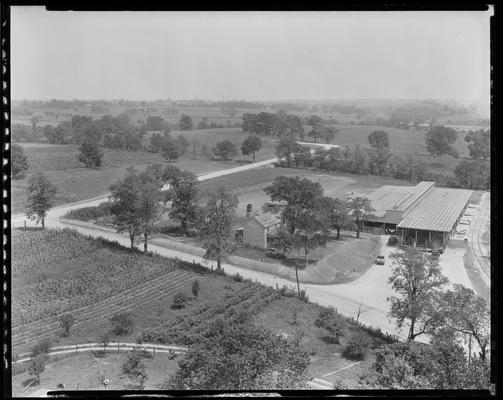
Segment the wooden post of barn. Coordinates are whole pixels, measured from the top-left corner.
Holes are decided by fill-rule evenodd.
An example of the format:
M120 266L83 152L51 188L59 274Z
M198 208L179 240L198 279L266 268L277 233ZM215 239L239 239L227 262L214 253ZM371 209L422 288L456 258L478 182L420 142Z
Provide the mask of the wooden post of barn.
M26 232L27 227L26 226L26 218L24 221L24 229Z

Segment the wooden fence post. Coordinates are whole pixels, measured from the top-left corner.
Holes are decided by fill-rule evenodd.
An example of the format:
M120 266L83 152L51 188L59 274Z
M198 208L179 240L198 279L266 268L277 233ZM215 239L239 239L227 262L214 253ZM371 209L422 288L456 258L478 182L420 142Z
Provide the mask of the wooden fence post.
M78 352L78 346L79 345L75 344L75 354L79 353Z
M117 341L117 353L119 353L120 352L119 347L119 341Z
M155 358L155 347L153 347L153 358Z

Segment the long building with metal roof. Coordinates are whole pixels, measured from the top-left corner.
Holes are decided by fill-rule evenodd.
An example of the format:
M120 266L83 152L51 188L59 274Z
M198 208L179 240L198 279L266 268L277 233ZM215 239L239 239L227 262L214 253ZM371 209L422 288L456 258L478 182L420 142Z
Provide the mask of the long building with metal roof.
M383 186L367 196L375 210L373 216L364 221L368 230L396 233L401 243L436 248L443 247L454 232L467 206L472 194L472 190L457 189L435 188L435 182L424 182L411 186L393 186L389 185Z

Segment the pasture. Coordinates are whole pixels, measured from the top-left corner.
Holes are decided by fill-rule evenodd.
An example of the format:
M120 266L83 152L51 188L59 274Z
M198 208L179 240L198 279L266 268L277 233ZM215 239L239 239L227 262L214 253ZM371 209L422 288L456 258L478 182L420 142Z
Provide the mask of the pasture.
M339 316L343 334L339 345L327 340L325 330L315 327L314 320L323 308L315 304L307 304L296 298L294 293L279 291L253 283L215 274L209 271L160 257L129 250L105 241L88 238L74 231L28 230L14 230L13 235L12 295L13 299L13 357L30 350L39 339L50 338L52 346L96 342L98 335L111 327L107 319L119 311L129 311L135 323L134 332L120 337L121 342L135 342L139 336L145 342L191 344L208 329L216 318L223 319L225 323L232 323L242 311L247 312L254 323L263 325L279 334L285 334L291 341L299 330L304 331L299 344L312 356L308 372L314 376L332 371L348 363L341 355L343 347L354 332L365 332L350 319ZM50 362L41 377L41 386L53 388L56 383L66 383L68 389L75 389L77 374L84 379L79 388L88 389L95 387L92 378L97 361L85 353ZM157 354L154 359L147 360L148 388L155 388L176 366ZM108 354L101 359L111 377L114 385L123 385L129 382L119 377L118 366L124 356ZM61 329L56 318L69 311L76 319L68 337L61 337ZM184 292L188 300L184 309L171 308L173 296L178 291ZM12 378L15 391L21 391L27 375L24 371ZM192 295L189 287L195 278L200 281L200 291L197 298ZM368 357L372 360L373 348L383 343L381 339L370 337L372 343ZM349 376L347 383L354 383L355 376Z
M128 167L133 166L139 169L143 169L150 163L163 163L162 157L156 153L124 151L108 149L104 148L103 166L97 170L84 168L77 158L79 153L77 145L53 145L29 143L20 143L28 158L29 167L26 178L19 180L12 180L11 188L12 192L11 203L13 215L25 211L26 191L29 175L35 171L43 171L58 190L56 198L56 205L93 198L107 193L111 184L123 177ZM194 156L189 149L187 154L173 164L183 170L188 170L196 174L231 168L238 163L250 162L250 157L239 156L233 161L226 161L202 159L199 155ZM272 143L267 148L257 154L257 161L273 157L269 153L274 152ZM217 135L205 141L214 144L228 135ZM236 137L235 141L240 145L244 137ZM209 133L201 137L211 137Z
M406 181L373 176L355 175L348 174L344 175L332 174L308 170L306 169L284 168L268 166L241 172L216 178L208 181L201 182L200 186L202 190L209 190L220 186L233 191L238 195L239 203L237 212L239 217L243 217L246 213L246 204L252 204L253 210L257 211L261 209L262 205L270 200L269 196L264 192L264 188L274 181L275 178L281 176L298 176L302 178L306 178L320 183L324 189L325 195L333 197L344 198L351 192L355 192L363 195L367 194L383 185L412 185Z
M65 390L105 390L99 379L99 373L104 374L110 381L109 390L123 390L132 383L121 371L125 353L117 354L108 354L104 357L96 357L91 352L87 353L69 356L48 363L41 377L41 387L52 390L56 390L59 383L65 383ZM145 365L145 370L148 377L145 383L145 390L159 390L168 376L176 371L178 367L179 356L171 361L166 354L159 353L153 358L143 358L142 360ZM12 393L14 397L28 396L40 388L39 386L31 386L25 390L26 384L31 378L26 371L12 376Z
M402 129L377 126L349 125L340 124L333 126L339 130L332 143L342 146L359 144L363 147L369 147L368 138L369 133L378 130L385 130L389 135L390 152L395 153L402 157L409 153L414 153L426 163L428 171L436 173L447 174L452 174L459 161L449 156L433 157L427 152L425 142L425 129L417 129L412 128L408 130ZM464 141L465 133L459 132L458 137L453 147L456 149L459 154L460 158L468 157L468 148L466 142Z

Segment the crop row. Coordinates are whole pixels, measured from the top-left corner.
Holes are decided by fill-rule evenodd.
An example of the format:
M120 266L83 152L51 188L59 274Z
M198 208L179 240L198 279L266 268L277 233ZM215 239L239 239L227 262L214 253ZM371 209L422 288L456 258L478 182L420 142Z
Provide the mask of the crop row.
M73 329L82 326L93 326L101 324L104 320L121 311L129 311L135 308L140 307L151 302L171 296L178 290L189 287L191 280L191 275L183 271L177 271L167 274L159 279L155 279L144 284L101 302L71 311L76 319ZM35 342L41 339L55 337L62 330L56 318L49 318L28 325L27 329L14 333L12 338L13 348L16 352L27 348Z
M233 323L242 316L240 312L244 311L250 315L254 315L267 305L272 301L281 295L273 289L264 287L260 285L251 284L248 288L232 295L224 301L216 304L203 306L184 316L178 317L174 322L143 331L140 340L149 342L160 343L175 343L187 345L194 343L201 337L209 335L213 327L213 323L219 318L223 324Z
M112 245L106 246L98 241L87 238L74 232L64 231L24 232L14 240L13 269L12 322L15 327L48 317L59 315L70 310L98 302L172 271L176 268L176 263L167 261L158 256L147 256L134 252L115 249ZM32 254L22 257L19 253L27 246L32 246ZM58 241L57 245L52 245L52 241ZM46 245L51 251L43 250ZM32 266L37 264L38 270ZM48 239L49 245L44 244Z

